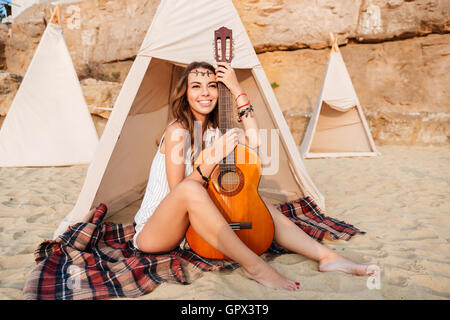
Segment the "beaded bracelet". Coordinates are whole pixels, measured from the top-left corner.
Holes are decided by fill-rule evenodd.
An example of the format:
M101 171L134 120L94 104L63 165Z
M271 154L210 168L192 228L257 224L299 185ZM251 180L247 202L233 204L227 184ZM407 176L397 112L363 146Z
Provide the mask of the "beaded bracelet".
M247 102L247 103L236 108L238 109L238 110L250 104L250 101Z
M245 109L240 111L238 114L238 120L236 121L241 122L242 122L242 118L245 114L246 119L248 117L249 113L254 111L254 109L252 105L250 103L250 106L246 108Z
M246 93L242 93L240 94L236 97L235 102L237 102L237 100L240 96L244 95L248 96L247 95Z

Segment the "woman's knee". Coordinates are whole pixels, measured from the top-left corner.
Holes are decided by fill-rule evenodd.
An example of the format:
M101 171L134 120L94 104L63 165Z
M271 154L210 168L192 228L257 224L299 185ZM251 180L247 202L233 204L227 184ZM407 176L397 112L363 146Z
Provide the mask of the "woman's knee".
M185 201L196 200L203 200L207 199L208 195L207 192L202 183L199 182L191 179L186 179L180 183L176 186L177 192L181 192Z

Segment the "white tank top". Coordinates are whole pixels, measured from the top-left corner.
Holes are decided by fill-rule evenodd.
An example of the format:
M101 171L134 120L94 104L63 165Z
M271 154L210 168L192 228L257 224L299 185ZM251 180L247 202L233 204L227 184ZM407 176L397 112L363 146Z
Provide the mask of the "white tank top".
M147 221L154 212L160 203L170 191L166 174L165 159L165 154L160 152L160 147L163 141L166 132L164 132L151 166L148 182L143 200L139 209L135 216L136 230L133 241L136 248L138 248L136 241L137 236L144 226ZM205 148L211 145L216 132L216 129L208 128L205 133ZM185 177L192 173L193 169L191 161L185 161L185 170L184 177ZM174 121L169 124L170 126Z

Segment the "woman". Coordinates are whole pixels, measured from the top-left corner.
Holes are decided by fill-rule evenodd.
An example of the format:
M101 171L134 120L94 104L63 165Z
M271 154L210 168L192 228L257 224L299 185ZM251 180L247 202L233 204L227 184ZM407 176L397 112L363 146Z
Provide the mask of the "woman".
M177 85L169 102L174 120L166 129L152 164L148 185L141 207L135 217L136 229L134 245L143 252L152 253L166 252L174 249L181 243L190 224L198 234L212 246L241 265L246 276L268 287L295 290L299 289L300 284L284 277L251 250L237 237L214 204L203 186L204 177L208 178L217 163L225 156L231 152L238 143L245 144L252 148L259 146L258 126L250 106L248 97L242 90L233 69L226 63L218 63L217 69L206 62L194 62L189 65ZM306 256L319 262L319 271L339 271L360 275L373 274L375 266L361 265L344 258L311 238L280 212L266 199L262 198L270 212L274 221L275 231L274 240L286 249ZM227 86L239 107L245 134L239 134L239 130L233 129L221 136L216 135L218 123L216 103L218 98L218 84L219 80ZM194 120L201 124L201 131L205 141L205 146L211 149L210 157L200 165L200 170L193 170L191 154L188 147L193 145L194 127ZM189 135L182 133L187 131Z

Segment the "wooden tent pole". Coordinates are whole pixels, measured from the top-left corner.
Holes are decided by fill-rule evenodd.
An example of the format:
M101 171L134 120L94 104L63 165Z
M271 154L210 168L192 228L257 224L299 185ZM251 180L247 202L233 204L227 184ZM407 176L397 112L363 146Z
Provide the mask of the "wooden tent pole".
M61 7L59 2L57 5L58 12L57 10L58 23L61 27L62 26L61 19Z
M331 31L329 34L331 41L332 50L336 52L340 49L339 48L337 42L337 36L335 36Z
M50 23L54 23L53 20L54 22L56 11L56 7L53 11L52 9L51 17L49 21Z
M61 26L61 15L60 4L58 3L53 11L53 12L50 19L50 23L53 23L57 24Z

